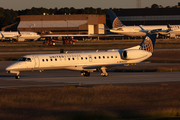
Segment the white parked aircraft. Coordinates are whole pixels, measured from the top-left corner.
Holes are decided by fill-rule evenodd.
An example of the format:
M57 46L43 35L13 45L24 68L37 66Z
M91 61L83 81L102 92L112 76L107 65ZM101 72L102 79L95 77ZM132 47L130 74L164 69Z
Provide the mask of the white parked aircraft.
M32 32L18 32L20 31L14 32L5 32L1 31L0 34L1 34L0 37L1 42L2 41L7 40L11 40L12 42L13 39L19 41L32 40L36 40L40 38L40 35L36 34L38 33Z
M124 35L131 36L143 36L147 35L143 32L141 32L141 28L138 26L125 26L114 13L111 9L108 9L108 13L112 24L112 29L107 29L105 30L110 30L110 32L117 33ZM166 30L170 30L166 32L159 33L159 35L165 36L169 36L170 38L174 38L179 35L180 35L180 25L170 25L169 27L169 24L167 29L167 25L144 25L142 26L144 30L149 30L149 31L157 29Z
M89 73L100 69L102 77L103 76L108 76L108 74L106 71L107 68L117 66L128 65L132 65L140 62L148 58L152 55L154 48L157 32L159 32L159 30L155 30L157 31L153 31L153 33L148 33L147 31L147 34L145 38L140 45L126 49L122 50L121 49L117 49L109 50L101 52L97 52L77 53L69 53L49 54L30 55L26 55L22 57L16 62L7 67L6 70L9 73L15 73L16 75L16 79L19 79L20 77L19 75L20 71L31 71L38 70L40 71L54 69L63 69L76 70L81 71L81 75L88 76L91 74Z

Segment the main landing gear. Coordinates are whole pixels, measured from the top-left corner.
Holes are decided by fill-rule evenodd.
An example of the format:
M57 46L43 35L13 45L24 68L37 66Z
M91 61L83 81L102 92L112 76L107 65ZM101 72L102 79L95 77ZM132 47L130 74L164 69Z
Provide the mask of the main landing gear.
M86 71L81 72L81 76L82 75L87 77L90 76L90 72Z
M106 69L107 68L104 67L100 68L101 74L101 76L106 77L108 76L108 72L107 74Z
M98 69L100 72L101 70L101 76L106 77L108 76L108 73L106 71L106 67L103 67ZM81 74L82 75L88 77L86 76L90 76L90 72L86 71L82 71ZM93 71L92 70L92 72L93 72Z

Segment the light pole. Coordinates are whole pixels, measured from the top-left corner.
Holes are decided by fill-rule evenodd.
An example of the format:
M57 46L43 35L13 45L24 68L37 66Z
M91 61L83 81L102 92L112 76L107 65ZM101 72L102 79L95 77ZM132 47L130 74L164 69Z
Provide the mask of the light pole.
M68 22L69 21L65 20L67 23L67 37L68 35Z

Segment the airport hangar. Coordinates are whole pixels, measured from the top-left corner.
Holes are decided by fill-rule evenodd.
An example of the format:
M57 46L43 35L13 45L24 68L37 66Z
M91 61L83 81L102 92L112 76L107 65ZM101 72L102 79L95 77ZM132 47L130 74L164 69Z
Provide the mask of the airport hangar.
M16 30L25 31L29 31L36 32L40 34L44 33L45 34L52 33L50 34L69 35L79 35L88 36L92 34L98 34L101 38L101 34L105 34L107 32L98 28L104 28L103 23L106 23L107 20L107 26L112 27L108 16L106 21L106 15L86 14L79 14L75 15L25 15L19 16L19 22L2 28L2 31L18 31ZM134 9L113 9L114 13L117 15L124 25L128 26L131 25L164 25L168 22L171 25L180 25L180 12L179 14L180 8L136 8ZM124 38L121 36L112 35L114 36L108 35L102 35L107 39L118 39Z
M46 34L55 35L82 35L87 36L93 34L105 34L105 30L98 28L104 28L103 22L104 23L106 24L106 15L102 15L86 14L66 15L49 15L43 14L45 15L23 15L19 16L19 22L2 28L2 31L18 31L16 30L23 31L27 31L36 32L41 35L48 35Z

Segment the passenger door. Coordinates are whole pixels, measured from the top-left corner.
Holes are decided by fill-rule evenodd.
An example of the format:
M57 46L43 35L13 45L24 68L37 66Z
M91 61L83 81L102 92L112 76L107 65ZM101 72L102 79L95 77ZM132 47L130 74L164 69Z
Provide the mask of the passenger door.
M89 62L92 62L93 60L91 55L87 56L89 57Z
M40 65L39 57L35 55L34 58L34 68L38 68Z

